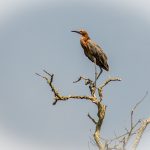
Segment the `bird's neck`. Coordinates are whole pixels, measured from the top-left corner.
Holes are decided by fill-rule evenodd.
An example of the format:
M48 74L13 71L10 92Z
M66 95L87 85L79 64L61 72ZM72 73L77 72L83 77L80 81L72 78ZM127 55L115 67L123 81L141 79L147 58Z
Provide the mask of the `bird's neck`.
M80 38L80 42L83 49L86 50L87 48L87 43L90 38L89 36L83 36Z
M82 36L81 39L81 41L87 42L90 38L87 34L86 36Z

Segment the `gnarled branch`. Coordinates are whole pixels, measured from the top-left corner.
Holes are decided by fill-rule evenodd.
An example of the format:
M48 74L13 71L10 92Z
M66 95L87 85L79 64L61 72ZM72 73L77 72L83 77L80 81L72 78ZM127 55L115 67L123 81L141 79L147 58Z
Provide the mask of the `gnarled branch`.
M94 134L93 135L94 139L96 144L99 149L99 150L103 150L105 148L106 144L102 142L100 133L102 124L105 117L106 109L106 105L102 104L102 98L103 100L102 92L103 88L109 83L112 81L121 81L121 79L119 78L110 78L103 83L99 88L97 88L95 82L94 82L88 78L86 78L82 76L81 75L77 81L74 81L74 83L76 83L84 79L85 85L89 85L89 87L91 95L89 96L72 95L66 96L62 96L58 91L54 85L53 82L54 75L47 72L48 71L43 70L48 76L48 77L40 75L40 74L37 73L35 74L41 77L46 80L52 91L53 92L55 101L53 103L54 106L58 101L65 101L71 99L81 100L82 99L88 100L95 104L96 104L98 112L97 115L98 119L97 121L94 119L88 114L88 116L95 125L96 125ZM98 89L99 97L97 98L95 94L95 93Z

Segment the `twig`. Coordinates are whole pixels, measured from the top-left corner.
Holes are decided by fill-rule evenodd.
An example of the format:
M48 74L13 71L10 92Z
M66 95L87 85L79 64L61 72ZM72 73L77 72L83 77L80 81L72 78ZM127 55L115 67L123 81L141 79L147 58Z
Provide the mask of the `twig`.
M121 79L119 78L113 77L108 79L98 88L98 92L100 99L100 103L102 101L103 95L102 93L103 89L109 82L114 81L121 81Z
M134 107L132 108L131 112L131 116L130 121L131 121L130 125L130 129L125 128L126 131L127 132L110 140L108 141L110 142L107 142L109 146L110 144L113 145L110 143L114 143L116 141L118 142L119 140L119 143L114 145L113 147L117 149L116 147L118 147L119 150L120 148L121 144L122 146L122 148L120 149L125 150L128 143L132 136L136 134L136 139L134 143L135 143L134 146L135 147L141 138L141 136L139 135L143 134L146 124L142 124L140 128L137 129L137 127L139 124L140 122L141 124L141 120L138 120L135 124L133 121L133 117L135 116L133 116L136 109L142 102L146 97L148 93L147 91L146 93L142 99L136 103ZM149 123L148 120L147 123ZM141 131L143 132L138 132Z
M103 89L109 82L114 81L121 81L121 79L119 78L110 78L103 83L99 88L96 88L96 84L91 80L87 78L80 76L78 80L73 82L76 83L82 80L86 81L85 82L85 85L89 85L90 93L91 91L91 96L82 96L76 95L62 96L57 90L53 84L53 81L54 75L47 72L48 71L43 70L50 78L50 79L37 73L35 74L41 77L46 80L52 91L53 92L55 101L53 103L54 106L58 101L65 101L71 99L75 99L79 100L83 99L88 100L95 104L96 104L98 110L97 117L98 115L98 119L97 121L92 117L91 117L89 113L88 116L95 125L96 125L94 134L93 135L94 139L96 144L99 149L99 150L103 150L105 147L109 145L105 142L101 141L101 137L100 132L103 121L105 117L106 107L107 106L101 103L102 99L102 91ZM95 95L96 90L98 90L100 99L98 99Z
M148 95L148 91L147 91L142 99L136 103L136 104L133 108L131 112L131 129L133 126L133 118L134 112L136 109L142 102L146 97Z
M53 103L54 106L57 102L58 101L65 101L71 99L78 99L78 100L82 99L89 100L96 104L97 102L98 104L98 101L96 97L90 96L80 96L76 95L62 96L57 90L52 83L53 81L54 74L53 76L53 74L49 74L48 72L44 70L45 73L49 76L50 76L50 79L48 79L48 78L37 73L35 74L45 79L51 88L52 92L54 93L54 97L55 101Z
M96 97L95 95L96 89L96 83L91 80L91 79L81 76L77 79L79 80L77 80L72 83L76 83L82 80L84 80L85 84L85 85L89 85L89 89L91 94L91 96Z
M82 80L86 81L85 82L85 85L92 84L93 84L93 81L91 79L83 77L84 76L80 76L76 81L73 81L73 83L76 83Z
M131 122L130 129L129 133L127 137L125 147L127 145L129 140L130 140L132 133L132 132L135 128L140 122L140 119L136 124L135 122L135 126L133 121L134 113L135 111L140 104L141 104L148 94L148 93L147 91L142 99L139 100L141 101L138 101L132 109L131 114L130 120Z
M138 131L134 142L132 146L132 150L136 150L137 147L139 143L144 132L146 128L150 123L150 118L147 119L143 121L141 126Z
M91 119L94 124L98 124L97 123L93 117L92 118L88 112L88 117Z

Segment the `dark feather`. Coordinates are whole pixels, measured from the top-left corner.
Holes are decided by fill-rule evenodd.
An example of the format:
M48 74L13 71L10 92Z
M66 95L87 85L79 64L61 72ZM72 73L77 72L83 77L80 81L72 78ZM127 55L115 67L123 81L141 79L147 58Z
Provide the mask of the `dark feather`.
M90 56L91 54L94 58L92 59L96 59L96 64L107 71L109 70L109 67L107 61L107 57L105 53L103 51L101 47L91 40L88 40L87 42L87 46L89 53ZM90 60L94 62L94 60L91 60L90 58Z

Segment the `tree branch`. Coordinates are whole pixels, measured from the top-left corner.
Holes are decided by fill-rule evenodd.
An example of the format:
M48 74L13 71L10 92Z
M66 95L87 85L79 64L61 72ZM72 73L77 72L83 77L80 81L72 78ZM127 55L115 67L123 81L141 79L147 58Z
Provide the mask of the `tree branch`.
M53 84L53 82L54 74L50 74L46 71L44 69L44 72L51 78L49 79L45 76L43 76L37 73L35 74L41 77L46 80L51 89L54 94L54 97L55 101L53 103L54 106L57 102L58 101L65 101L71 99L76 99L80 100L83 99L88 100L96 104L98 103L98 101L96 97L92 96L80 96L76 95L62 96L58 91Z
M134 107L132 108L130 116L131 117L130 120L130 127L129 129L125 128L126 132L123 134L115 137L115 138L109 140L108 139L106 143L109 147L110 149L110 147L116 150L126 150L126 147L129 142L129 141L133 135L136 135L136 140L134 142L134 148L136 144L137 145L139 144L137 144L141 138L141 133L143 134L145 127L148 124L143 124L142 122L142 125L140 127L138 126L141 122L140 118L135 124L134 121L134 113L137 108L143 101L146 97L148 93L147 91L146 93L142 99L136 103ZM149 123L149 121L146 122Z
M98 93L100 98L100 102L101 102L103 98L103 93L102 95L103 89L106 85L112 81L121 81L121 79L120 78L112 77L110 78L105 81L104 82L98 89Z
M147 91L142 99L136 103L136 104L133 108L131 112L131 129L133 126L133 118L134 112L136 109L142 102L146 97L148 95L148 91Z
M101 140L100 132L101 128L105 115L106 110L106 106L99 102L97 105L98 111L97 115L98 117L98 122L96 124L95 133L93 135L95 141L99 149L99 150L103 150L105 146L106 145L102 143Z
M146 92L143 98L138 101L132 109L131 112L131 113L130 117L131 115L130 120L131 124L130 125L130 130L126 139L125 147L128 143L128 142L130 139L133 131L136 127L141 121L142 120L138 120L137 123L134 124L133 120L134 114L134 113L137 108L145 99L148 94L148 92Z
M88 113L89 120L90 118L94 124L98 124L97 123L93 117L90 117L92 116Z
M40 75L40 74L37 73L35 74L41 77L46 80L52 91L53 92L55 101L53 103L54 106L58 101L65 101L71 99L81 100L82 99L88 100L95 104L96 104L98 110L97 117L98 115L98 119L97 121L88 114L89 119L96 125L94 134L93 135L94 139L96 144L99 149L100 150L104 150L105 146L106 148L106 143L104 143L101 141L101 137L100 133L101 127L103 123L103 121L105 117L106 107L105 105L101 103L103 97L102 96L102 91L105 86L112 81L121 81L121 79L119 78L110 78L105 81L99 88L96 87L96 83L95 83L91 80L82 76L80 76L78 80L73 82L74 83L76 83L84 79L85 85L89 85L89 87L91 94L90 96L82 96L76 95L62 96L58 91L54 85L53 82L54 75L47 72L48 71L43 70L48 76L48 77ZM96 90L98 90L99 96L99 98L97 98L95 94Z
M76 83L82 80L84 80L85 85L89 85L89 89L92 96L95 97L96 97L95 94L96 90L96 86L95 81L94 83L91 79L81 76L77 79L79 80L77 80L72 83Z
M132 146L132 150L136 150L137 147L139 143L144 132L146 128L150 123L150 118L147 119L142 122L142 124L137 133L136 136L135 140Z

